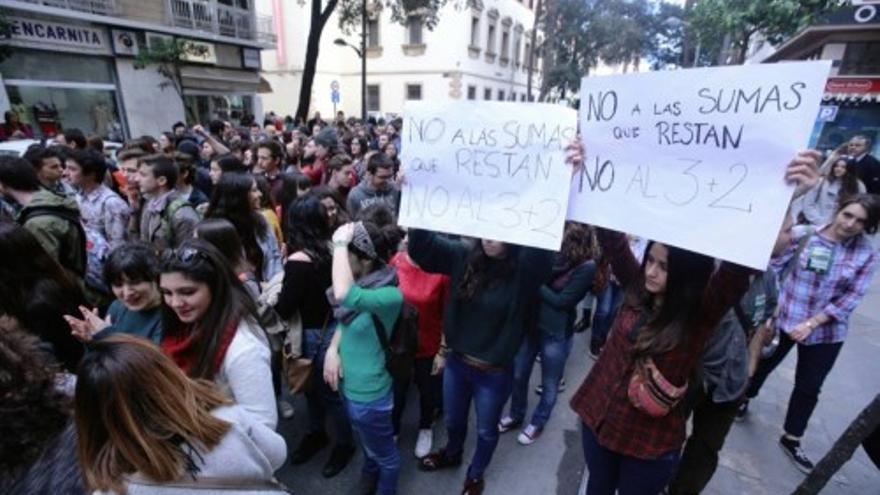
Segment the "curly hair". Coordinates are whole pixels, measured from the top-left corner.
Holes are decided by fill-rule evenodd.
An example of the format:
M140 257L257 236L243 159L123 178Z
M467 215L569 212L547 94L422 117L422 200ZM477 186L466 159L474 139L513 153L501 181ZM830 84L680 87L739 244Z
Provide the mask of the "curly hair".
M73 402L56 385L56 374L59 369L53 358L41 345L41 341L35 336L21 329L17 321L7 316L1 316L0 321L0 472L5 476L35 461L51 441L61 433L71 418Z

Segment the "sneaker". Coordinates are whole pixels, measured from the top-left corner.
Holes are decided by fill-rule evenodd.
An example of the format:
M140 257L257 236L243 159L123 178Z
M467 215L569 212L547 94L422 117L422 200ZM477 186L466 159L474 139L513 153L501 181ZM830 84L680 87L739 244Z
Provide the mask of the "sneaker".
M737 410L735 417L735 421L743 421L748 414L749 400L744 400L740 405Z
M519 435L517 439L518 443L522 445L530 445L536 441L541 434L543 429L529 423L525 428Z
M415 448L415 456L420 459L429 454L432 448L433 438L433 433L431 429L420 429L419 431Z
M481 478L469 478L465 480L465 481L461 495L480 495L483 493L485 486L485 481Z
M328 444L328 439L325 433L309 433L303 438L295 451L291 454L290 459L291 464L298 465L306 463L318 452Z
M814 465L806 455L801 447L799 440L790 439L783 435L780 439L779 442L781 448L790 458L794 463L798 469L807 474L813 469Z
M514 429L518 428L522 424L522 420L518 420L513 418L509 416L504 416L499 422L498 427L499 433L505 433Z
M287 401L283 399L278 399L278 409L281 417L285 419L289 419L293 417L295 413L294 407Z
M328 460L322 470L322 476L325 478L331 478L335 476L345 469L355 453L355 446L344 446L336 445L332 451Z

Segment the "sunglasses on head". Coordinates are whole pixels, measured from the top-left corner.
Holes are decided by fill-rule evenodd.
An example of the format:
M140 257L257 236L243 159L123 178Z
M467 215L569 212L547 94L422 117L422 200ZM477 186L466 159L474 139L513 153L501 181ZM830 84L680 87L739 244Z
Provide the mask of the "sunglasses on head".
M195 248L187 247L188 248L172 249L166 250L163 256L166 260L176 260L183 263L191 263L200 258L205 261L209 261L208 256Z

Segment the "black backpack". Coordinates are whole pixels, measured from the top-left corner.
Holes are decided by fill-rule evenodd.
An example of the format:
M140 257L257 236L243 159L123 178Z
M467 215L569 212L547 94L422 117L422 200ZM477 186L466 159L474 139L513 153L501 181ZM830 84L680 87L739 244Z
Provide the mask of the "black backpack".
M403 301L400 314L395 323L391 333L390 340L386 335L385 328L382 322L375 314L371 314L378 340L385 353L385 366L394 381L399 381L408 378L413 371L415 355L418 345L418 336L419 332L418 319L418 309Z

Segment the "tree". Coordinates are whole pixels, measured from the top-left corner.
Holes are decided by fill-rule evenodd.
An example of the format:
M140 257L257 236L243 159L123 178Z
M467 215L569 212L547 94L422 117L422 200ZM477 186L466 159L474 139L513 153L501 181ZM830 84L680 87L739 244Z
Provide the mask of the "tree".
M135 70L141 70L154 65L157 71L165 80L158 85L162 90L170 86L181 99L186 113L187 120L197 123L198 118L194 110L187 103L184 97L183 84L181 69L187 57L203 57L207 50L205 46L197 44L185 39L177 38L165 42L153 40L149 49L140 50L134 61Z
M714 59L719 64L740 64L744 62L750 42L755 34L759 33L770 43L777 44L811 23L818 17L839 8L842 4L842 0L696 0L688 20L702 49L703 57L696 62L700 65L704 57L710 64Z
M547 38L542 47L545 58L545 68L541 94L542 100L554 89L564 96L568 92L577 92L581 78L602 62L613 64L638 65L643 59L652 57L655 52L671 50L679 42L672 39L681 28L664 22L670 16L681 16L681 8L663 3L658 5L648 0L547 0L545 14L540 25ZM673 55L663 54L667 58Z
M9 12L4 9L0 9L0 39L9 39L12 35L12 24L8 17ZM0 44L0 63L12 55L12 46L5 44Z
M310 1L310 24L306 47L306 52L296 118L307 119L312 90L318 60L321 36L324 28L332 15L337 9L340 27L346 32L350 33L360 26L362 21L361 12L364 0L297 0L303 6L306 1ZM374 0L367 8L369 15L380 12L383 7L390 9L392 20L402 24L412 15L419 15L428 29L433 29L439 21L438 10L445 5L448 0Z

